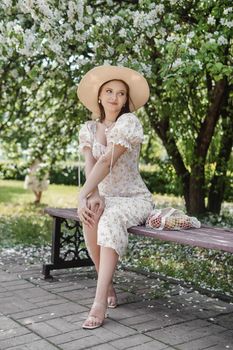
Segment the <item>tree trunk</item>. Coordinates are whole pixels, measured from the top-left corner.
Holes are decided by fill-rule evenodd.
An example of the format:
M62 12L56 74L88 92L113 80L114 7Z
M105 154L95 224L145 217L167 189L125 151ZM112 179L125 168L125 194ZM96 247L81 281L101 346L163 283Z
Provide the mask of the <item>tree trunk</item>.
M217 158L215 171L214 175L212 179L208 197L208 211L214 213L219 214L221 209L221 205L224 197L224 192L227 179L226 175L227 173L227 164L230 158L232 148L233 144L233 136L232 109L233 105L228 107L228 101L230 90L226 97L226 102L222 114L223 121L222 122L222 127L223 131L219 153Z
M155 109L146 107L146 111L149 116L150 121L151 125L158 135L162 141L165 148L171 160L177 174L181 178L182 186L182 191L184 196L187 213L190 209L189 182L190 174L186 168L173 136L169 131L170 127L169 126L169 117L165 117L160 121L155 118L156 113Z
M226 78L224 78L217 82L210 96L209 106L206 117L201 125L200 130L196 139L195 144L193 157L193 161L191 166L190 183L189 189L190 203L190 209L189 213L195 215L204 214L206 209L205 206L205 165L207 153L213 136L216 125L220 117L221 110L225 97L227 89L227 82Z
M189 185L189 189L190 203L189 214L196 215L203 214L205 211L205 193L204 189L205 185L204 162L204 161L199 160L201 161L196 164L195 164L191 170L190 180Z

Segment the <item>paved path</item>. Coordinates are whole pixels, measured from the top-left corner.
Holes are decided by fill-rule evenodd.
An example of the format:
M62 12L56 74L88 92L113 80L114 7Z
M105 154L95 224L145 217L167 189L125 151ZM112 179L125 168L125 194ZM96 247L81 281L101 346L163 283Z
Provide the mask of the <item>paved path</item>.
M59 271L53 272L55 278L51 281L44 281L41 275L41 264L30 264L19 257L15 257L10 261L0 257L0 350L77 350L81 349L104 350L124 349L147 350L197 350L201 349L216 350L233 349L233 304L203 296L196 292L177 285L169 285L156 279L152 279L132 272L117 271L115 283L121 305L116 309L109 311L109 316L103 327L92 331L82 329L81 326L86 316L93 299L95 288L95 274L91 267L67 271Z

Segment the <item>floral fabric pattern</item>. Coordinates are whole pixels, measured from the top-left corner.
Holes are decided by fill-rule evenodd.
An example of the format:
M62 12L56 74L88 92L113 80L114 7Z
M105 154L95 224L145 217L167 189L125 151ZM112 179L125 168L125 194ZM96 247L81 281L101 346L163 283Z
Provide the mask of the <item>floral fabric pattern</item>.
M142 126L138 118L132 113L128 113L120 116L110 131L106 133L107 145L111 143L114 145L120 144L128 149L117 161L109 173L98 186L100 194L105 197L105 209L100 219L98 226L98 245L114 248L121 258L125 253L128 243L128 234L127 229L132 226L144 224L153 207L153 203L152 196L142 179L139 172L138 165L141 144L143 140L143 131ZM97 125L98 121L89 121L82 125L79 136L79 149L81 154L86 146L91 148L93 156L96 160L105 152L107 146L100 144L95 137Z

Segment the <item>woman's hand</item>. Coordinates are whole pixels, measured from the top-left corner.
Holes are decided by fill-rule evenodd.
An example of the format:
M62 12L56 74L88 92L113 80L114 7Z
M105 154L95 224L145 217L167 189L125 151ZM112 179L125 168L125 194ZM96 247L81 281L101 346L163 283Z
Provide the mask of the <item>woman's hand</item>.
M98 191L96 191L89 197L88 197L87 201L87 205L89 209L97 215L98 218L102 213L104 210L105 205L105 201L104 197L99 195Z
M79 198L78 205L78 209L77 211L80 221L84 224L91 228L92 227L94 226L95 222L94 218L95 214L89 207L88 209L87 198L85 197L80 196Z

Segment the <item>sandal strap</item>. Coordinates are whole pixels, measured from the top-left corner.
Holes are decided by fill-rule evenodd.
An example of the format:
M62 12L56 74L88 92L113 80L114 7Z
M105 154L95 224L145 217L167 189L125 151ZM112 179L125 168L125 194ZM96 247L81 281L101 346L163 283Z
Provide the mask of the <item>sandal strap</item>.
M85 323L89 323L89 322L93 323L94 322L98 324L102 324L103 322L100 317L93 315L89 315L86 320Z
M100 302L96 301L94 301L92 307L93 308L106 308L107 307L107 303Z

